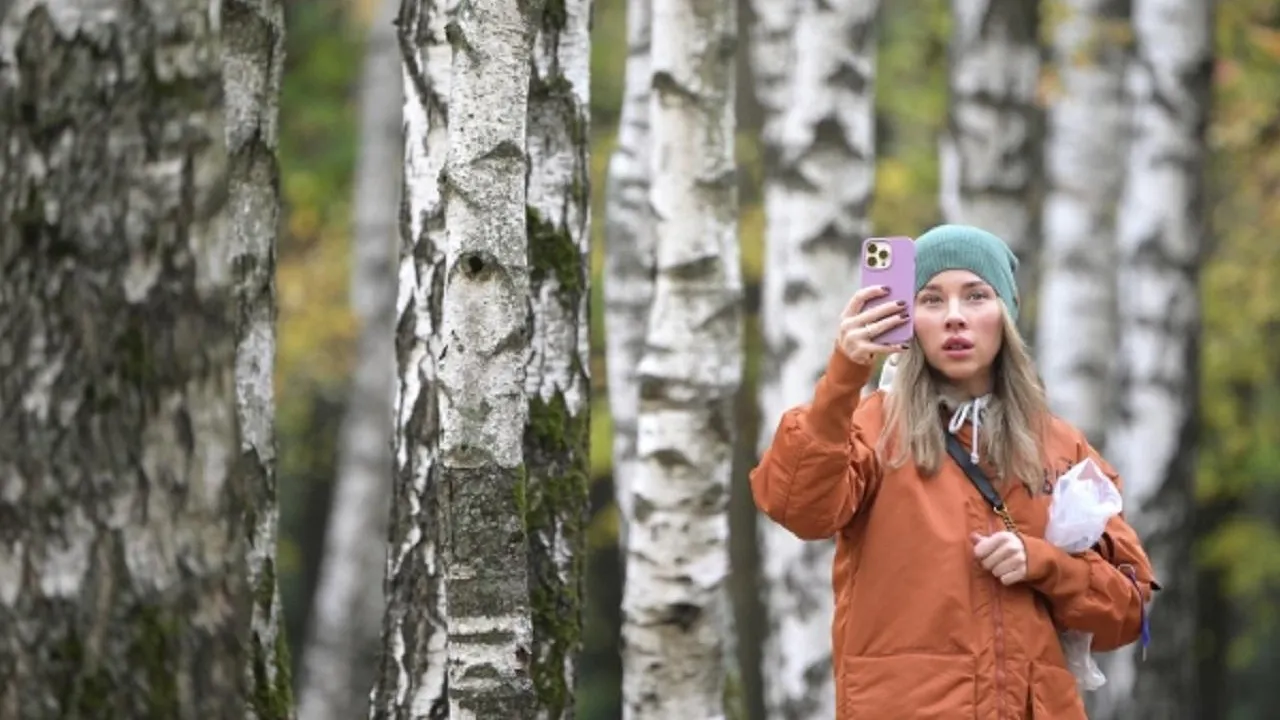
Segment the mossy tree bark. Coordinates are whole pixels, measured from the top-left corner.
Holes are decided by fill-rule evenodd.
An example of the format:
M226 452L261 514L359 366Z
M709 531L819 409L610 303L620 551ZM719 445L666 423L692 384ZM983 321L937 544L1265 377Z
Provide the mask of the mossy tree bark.
M407 96L404 192L397 351L399 362L396 445L397 499L393 506L382 673L374 693L372 718L572 718L576 656L581 638L583 526L586 512L589 383L588 378L588 3L576 1L541 3L484 2L462 7L406 1L400 19ZM449 116L468 120L449 127Z
M527 185L529 276L532 327L525 385L528 402L528 422L524 439L524 459L527 475L522 511L527 538L533 639L531 662L538 718L565 720L573 719L577 659L582 643L585 547L585 526L588 518L589 430L589 249L590 237L589 172L590 0L547 0L537 19L537 33L533 48L527 123L528 180Z
M652 88L649 109L652 155L650 200L655 218L656 278L643 355L638 369L640 398L637 438L638 467L633 483L623 610L624 718L717 718L725 715L726 639L732 628L726 581L729 572L728 501L734 437L733 400L741 381L742 291L736 230L737 201L734 157L735 3L731 0L696 3L656 0L653 5Z
M438 463L443 495L444 583L448 613L447 689L450 718L531 718L536 716L532 587L537 571L530 566L525 513L531 482L523 451L530 418L526 379L533 330L526 183L529 168L526 132L535 28L543 3L531 0L475 0L458 6L445 31L453 51L450 82L448 147L442 183L446 231L437 386L440 420Z
M249 532L248 567L253 596L251 635L246 668L250 694L246 720L283 720L294 717L289 660L276 572L278 519L276 476L275 407L273 377L276 343L275 257L281 208L278 156L278 110L285 53L283 7L280 0L223 0L223 63L229 162L228 223L232 235L239 310L237 317L236 382L241 457L251 499L247 505L246 522Z
M237 439L237 287L231 259L239 252L223 218L228 196L219 14L204 0L94 5L58 0L8 2L0 27L0 249L0 467L0 626L7 629L0 640L0 718L244 718L251 691L246 677L253 596L245 557L255 530L251 508L263 488Z
M444 349L441 336L446 247L445 214L441 184L449 143L447 127L452 55L446 29L453 2L449 0L403 0L397 22L404 86L404 131L398 286L395 337L396 375L393 447L394 481L386 571L381 663L371 697L370 719L379 720L442 720L449 717L446 677L447 639L441 520L440 416L438 398L439 359Z

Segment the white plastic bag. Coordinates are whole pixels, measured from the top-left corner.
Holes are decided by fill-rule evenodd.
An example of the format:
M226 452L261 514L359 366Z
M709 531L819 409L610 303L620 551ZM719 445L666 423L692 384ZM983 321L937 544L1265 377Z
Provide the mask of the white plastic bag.
M1091 459L1086 458L1063 474L1054 485L1045 535L1046 540L1069 553L1079 553L1089 549L1099 542L1110 518L1122 511L1122 497L1115 485ZM1089 633L1069 630L1059 634L1068 666L1082 691L1093 691L1105 684L1106 679L1089 652L1093 635Z

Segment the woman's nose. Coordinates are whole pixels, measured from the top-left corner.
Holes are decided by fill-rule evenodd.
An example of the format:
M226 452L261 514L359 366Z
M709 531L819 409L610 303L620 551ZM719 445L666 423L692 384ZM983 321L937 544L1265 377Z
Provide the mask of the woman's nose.
M958 301L952 300L948 305L948 311L945 320L945 326L948 330L961 329L966 327L967 323L961 311Z

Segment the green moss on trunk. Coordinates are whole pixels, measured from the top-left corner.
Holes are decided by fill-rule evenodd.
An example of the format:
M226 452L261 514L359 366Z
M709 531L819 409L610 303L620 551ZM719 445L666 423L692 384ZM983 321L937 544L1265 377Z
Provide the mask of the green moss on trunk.
M179 653L174 644L180 636L177 622L165 609L152 606L143 606L136 614L134 620L136 631L126 656L132 669L146 680L149 690L151 716L156 719L177 717L180 713L177 683L177 675L173 670L173 658Z
M531 568L530 594L534 623L534 659L531 674L540 707L552 718L572 717L574 687L565 671L566 659L576 658L582 644L584 572L584 531L587 518L589 414L585 407L574 415L559 392L548 403L536 398L530 400L525 446L528 480L522 505L525 526L528 533ZM570 557L567 572L556 566L556 545L568 546Z
M568 386L589 392L589 381L576 349L569 349L569 377L553 379L563 383L550 397L531 396L524 444L525 480L516 491L527 539L530 565L529 595L533 616L534 644L531 674L541 717L564 720L574 716L574 674L571 670L582 646L585 534L588 509L589 457L589 405L583 397L580 409L570 407L563 393ZM530 132L544 138L553 156L542 160L559 163L571 158L576 166L568 185L558 189L557 207L526 207L531 289L536 314L540 303L555 304L563 321L579 322L589 293L588 261L582 244L587 228L565 225L580 221L589 206L588 129L587 109L581 105L555 57L542 75L535 66L530 86ZM539 11L539 42L549 49L558 45L570 19L566 0L546 0ZM543 298L544 283L552 283L550 297Z
M289 720L293 703L289 657L289 652L282 623L275 642L274 653L269 652L254 639L252 650L253 684L251 699L253 710L258 720ZM265 668L269 662L275 662L274 684Z
M578 299L584 291L586 283L584 258L576 242L567 229L548 221L534 207L527 207L527 215L531 280L535 292L547 279L554 278L561 301L567 307L576 307Z
M565 0L545 0L543 8L541 26L545 32L558 33L563 30L567 23L567 11Z

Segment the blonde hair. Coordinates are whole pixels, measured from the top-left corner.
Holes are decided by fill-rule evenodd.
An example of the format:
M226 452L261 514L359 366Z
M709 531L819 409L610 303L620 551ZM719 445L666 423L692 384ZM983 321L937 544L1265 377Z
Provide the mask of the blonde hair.
M1003 341L993 364L993 388L991 401L984 414L979 440L982 455L994 465L997 475L992 481L1002 485L1013 477L1021 481L1034 496L1042 490L1044 461L1042 440L1051 417L1044 391L1035 370L1034 362L1012 319L1002 307ZM946 430L940 404L946 389L945 380L928 363L918 343L913 344L899 359L891 390L885 400L884 428L876 451L882 462L893 468L901 467L910 459L923 477L933 476L939 469L943 457Z

